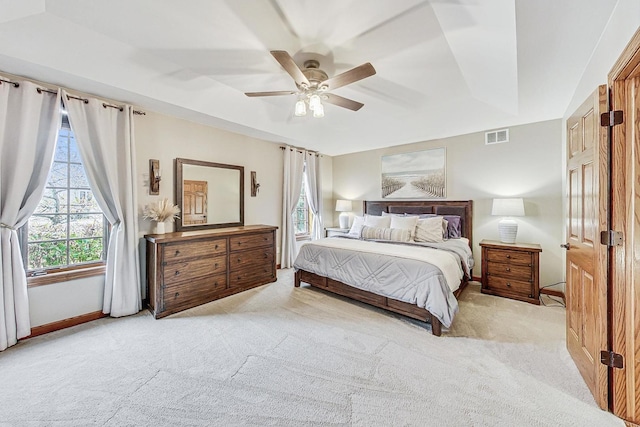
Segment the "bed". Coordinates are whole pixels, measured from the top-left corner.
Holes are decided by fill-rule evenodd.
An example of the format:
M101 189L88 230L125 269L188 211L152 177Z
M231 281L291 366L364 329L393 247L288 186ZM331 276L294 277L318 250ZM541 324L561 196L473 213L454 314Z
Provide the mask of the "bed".
M458 308L457 299L468 283L473 265L470 248L472 244L472 201L364 201L364 213L377 216L391 214L403 215L442 216L454 215L460 217L459 232L462 238L431 244L427 243L415 244L380 241L365 241L361 239L334 237L307 243L302 246L294 264L295 271L295 286L299 287L302 282L321 289L416 319L431 323L433 335L441 336L443 326L449 327ZM356 269L362 277L348 273ZM468 255L468 263L459 261ZM457 268L462 271L454 272L452 268Z

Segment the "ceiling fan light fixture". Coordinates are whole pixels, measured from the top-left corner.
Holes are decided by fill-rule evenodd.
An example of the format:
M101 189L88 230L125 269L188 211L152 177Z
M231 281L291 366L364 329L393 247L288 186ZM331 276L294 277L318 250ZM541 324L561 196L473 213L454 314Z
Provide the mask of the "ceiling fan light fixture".
M309 101L309 108L313 111L322 106L320 97L316 94L315 93L310 96Z
M313 117L316 118L320 118L324 117L324 108L323 106L319 101L318 104L314 110L313 111Z
M306 107L305 101L301 99L296 102L295 106L295 110L294 114L299 117L301 116L305 116L307 112Z

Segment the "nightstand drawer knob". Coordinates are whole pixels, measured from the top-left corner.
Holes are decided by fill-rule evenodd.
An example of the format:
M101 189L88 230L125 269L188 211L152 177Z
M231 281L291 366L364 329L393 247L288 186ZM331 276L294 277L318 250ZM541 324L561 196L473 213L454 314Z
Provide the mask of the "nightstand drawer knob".
M511 255L506 255L506 258L509 259L511 258Z
M512 286L510 282L507 282L506 285L507 287L511 287Z
M509 272L511 271L510 268L510 267L508 267L505 269L508 273Z

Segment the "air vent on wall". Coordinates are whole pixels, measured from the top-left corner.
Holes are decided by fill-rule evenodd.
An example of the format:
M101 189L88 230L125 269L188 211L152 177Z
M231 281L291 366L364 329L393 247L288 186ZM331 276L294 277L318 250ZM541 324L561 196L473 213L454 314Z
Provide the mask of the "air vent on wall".
M487 145L508 142L509 140L509 129L502 129L485 133L485 144Z

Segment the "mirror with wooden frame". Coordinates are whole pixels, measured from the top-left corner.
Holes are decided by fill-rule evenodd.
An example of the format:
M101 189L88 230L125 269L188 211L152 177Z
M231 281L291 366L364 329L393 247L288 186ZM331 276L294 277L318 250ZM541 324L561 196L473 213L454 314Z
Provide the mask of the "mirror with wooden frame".
M181 209L180 218L176 220L176 231L185 231L236 226L244 226L244 167L196 160L177 158L175 162L175 189L176 203Z

